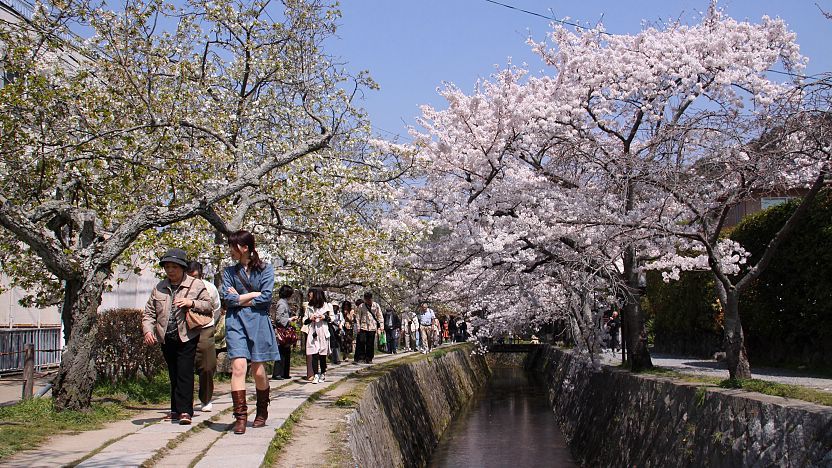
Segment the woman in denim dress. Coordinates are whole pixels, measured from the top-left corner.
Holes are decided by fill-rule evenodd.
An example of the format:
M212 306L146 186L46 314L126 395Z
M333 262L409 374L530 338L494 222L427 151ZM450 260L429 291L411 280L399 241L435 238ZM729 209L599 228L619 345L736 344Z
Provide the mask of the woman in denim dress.
M265 361L280 361L279 351L269 313L274 283L273 267L261 261L255 247L255 239L251 233L242 230L230 234L228 241L232 258L238 264L223 269L221 295L227 306L226 321L227 354L232 363L231 391L235 419L234 434L245 434L247 420L247 411L245 381L247 362L251 361L251 369L255 382L257 400L256 415L252 428L263 427L268 416L269 392L269 382L264 366Z

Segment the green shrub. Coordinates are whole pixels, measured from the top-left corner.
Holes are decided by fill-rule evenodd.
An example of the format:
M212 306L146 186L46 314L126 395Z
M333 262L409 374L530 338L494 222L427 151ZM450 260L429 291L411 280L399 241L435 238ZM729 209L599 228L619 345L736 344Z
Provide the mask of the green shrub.
M820 193L796 228L779 247L769 266L741 297L740 311L746 338L746 346L752 362L775 365L806 365L817 368L832 368L832 309L832 191L826 189ZM757 262L772 238L796 208L801 200L795 200L746 217L732 232L730 237L744 246L751 254L750 262Z
M722 314L715 293L712 274L705 272L683 272L678 281L664 282L660 272L651 271L647 273L647 286L642 305L648 317L648 329L655 351L681 355L691 355L701 357L710 357L722 348Z

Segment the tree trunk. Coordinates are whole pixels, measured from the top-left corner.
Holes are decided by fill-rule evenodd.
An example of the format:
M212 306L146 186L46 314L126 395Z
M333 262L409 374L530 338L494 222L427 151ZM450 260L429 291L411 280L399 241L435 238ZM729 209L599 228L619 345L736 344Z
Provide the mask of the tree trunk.
M648 348L646 321L640 305L641 291L639 283L635 249L632 245L625 250L623 262L625 279L627 287L627 293L625 297L624 314L626 322L625 335L627 354L631 370L636 372L653 367Z
M61 308L61 317L63 328L64 342L67 344L72 333L73 323L73 306L77 302L82 283L78 280L68 280L64 282L65 286L64 299Z
M93 389L96 379L95 362L97 349L96 338L98 326L98 309L105 284L110 274L109 268L99 268L91 275L87 276L77 289L67 288L64 306L71 311L71 331L65 348L53 391L55 409L59 411L68 410L86 410L90 407Z
M588 350L594 361L596 356L601 352L599 333L600 329L598 321L594 316L591 305L592 305L586 294L582 294L581 297L582 311L585 323L587 324L587 336L586 338Z
M735 290L725 291L724 311L725 323L724 327L725 333L725 345L726 359L729 372L730 379L748 379L752 378L750 365L744 344L744 336L738 310L739 296L739 292Z

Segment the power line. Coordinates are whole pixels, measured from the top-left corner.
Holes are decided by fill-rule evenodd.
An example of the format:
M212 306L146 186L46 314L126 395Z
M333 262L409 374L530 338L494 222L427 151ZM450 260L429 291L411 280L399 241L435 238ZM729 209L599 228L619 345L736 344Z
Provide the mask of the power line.
M373 129L377 130L381 132L386 133L390 135L395 136L402 139L408 141L406 140L412 141L411 137L407 135L403 135L400 133L390 131L374 125L371 125Z
M487 2L534 16L542 18L558 23L566 25L571 26L577 29L583 29L588 30L592 29L592 28L568 21L559 19L528 10L527 10L493 0L484 0ZM602 34L609 35L613 34L603 31L598 31Z
M537 17L543 18L554 22L566 25L571 26L577 29L591 30L592 28L571 22L544 15L543 14L520 8L493 0L484 0L487 2ZM786 71L770 69L765 69L768 72L804 79L818 79L816 78L826 75L823 73L812 75L804 75ZM604 35L612 36L614 34L604 31L596 31Z

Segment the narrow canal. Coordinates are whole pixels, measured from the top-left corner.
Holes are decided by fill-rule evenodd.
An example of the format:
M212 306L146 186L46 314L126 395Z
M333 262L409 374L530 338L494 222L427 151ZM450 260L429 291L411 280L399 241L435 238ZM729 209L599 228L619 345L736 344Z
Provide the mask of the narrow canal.
M550 467L577 467L571 457L561 432L548 405L545 390L534 382L521 368L495 368L490 382L471 404L447 429L428 466L433 468L444 467L480 467L484 468L545 466Z

